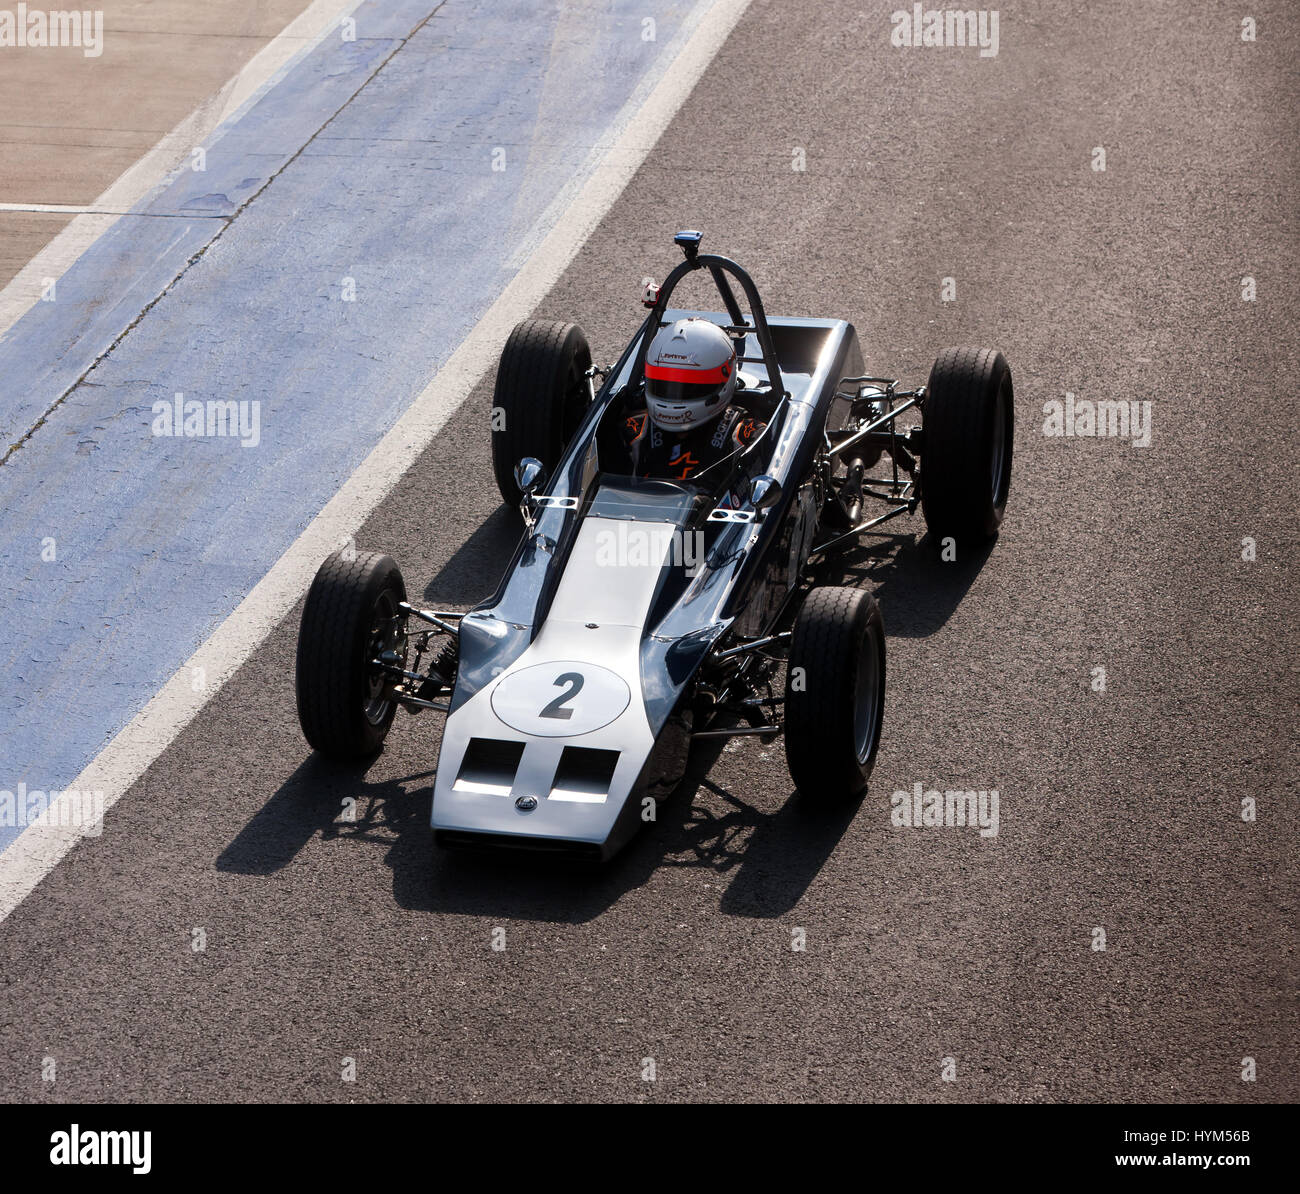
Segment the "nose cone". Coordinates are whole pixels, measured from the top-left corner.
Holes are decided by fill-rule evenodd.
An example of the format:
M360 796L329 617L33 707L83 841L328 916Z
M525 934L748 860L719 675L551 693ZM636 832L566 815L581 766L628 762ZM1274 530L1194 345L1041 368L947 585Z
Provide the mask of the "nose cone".
M588 516L580 526L543 628L525 652L447 718L435 785L432 822L437 840L446 845L499 845L573 852L605 858L615 851L640 824L639 792L650 782L656 741L644 703L640 669L642 630L671 543L665 538L647 537L647 553L635 563L608 552L608 539L629 525L623 520Z

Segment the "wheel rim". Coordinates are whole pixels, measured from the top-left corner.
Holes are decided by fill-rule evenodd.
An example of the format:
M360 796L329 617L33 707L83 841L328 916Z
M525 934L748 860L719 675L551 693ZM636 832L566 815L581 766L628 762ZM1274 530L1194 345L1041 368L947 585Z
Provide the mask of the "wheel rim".
M880 663L875 624L869 626L861 644L856 674L854 705L854 735L856 756L860 765L865 765L873 752L876 740L879 709L879 679Z
M366 662L380 657L384 651L395 648L402 639L401 620L397 607L397 599L391 590L386 590L379 595L372 609L367 646ZM392 707L392 701L384 697L386 678L381 671L367 667L367 698L363 710L366 720L376 726L383 724ZM401 654L405 662L405 649Z
M990 477L993 505L999 508L1006 500L1006 484L1005 471L1007 448L1007 406L1005 385L1000 385L998 389L995 404L993 426L993 439Z

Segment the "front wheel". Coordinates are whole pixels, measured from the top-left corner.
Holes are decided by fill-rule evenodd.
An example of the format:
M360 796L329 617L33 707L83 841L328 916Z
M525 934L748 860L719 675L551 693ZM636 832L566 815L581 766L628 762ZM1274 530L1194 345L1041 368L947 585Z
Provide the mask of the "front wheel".
M803 801L813 805L834 805L852 799L865 790L878 750L883 717L886 669L883 623L877 601L867 592L854 588L829 586L813 589L803 603L792 633L785 693L785 739L788 768Z
M929 377L923 415L923 446L921 456L922 504L927 525L936 545L950 537L959 545L977 545L995 536L1003 519L1010 486L1014 424L1013 388L1010 370L1003 353L989 349L962 347L945 349L936 360Z
M308 593L300 625L296 663L296 697L300 724L307 742L320 753L343 761L374 755L382 746L397 710L383 675L371 662L387 650L401 667L406 661L406 617L398 608L407 596L399 566L385 553L336 552L321 565Z
M498 488L506 504L517 508L522 496L513 476L516 464L525 457L537 458L544 466L548 481L587 410L591 393L587 373L593 361L584 331L574 324L528 319L515 327L504 346L498 367L492 410L491 458Z

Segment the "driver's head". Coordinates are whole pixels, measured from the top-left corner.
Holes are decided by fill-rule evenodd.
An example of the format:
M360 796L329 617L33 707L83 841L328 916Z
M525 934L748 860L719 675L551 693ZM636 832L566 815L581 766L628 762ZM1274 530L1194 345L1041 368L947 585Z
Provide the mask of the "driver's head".
M737 365L735 349L729 336L717 325L704 318L693 317L678 320L660 329L653 339L647 352L645 367L647 410L651 422L663 431L681 432L700 427L719 417L726 408L737 386Z

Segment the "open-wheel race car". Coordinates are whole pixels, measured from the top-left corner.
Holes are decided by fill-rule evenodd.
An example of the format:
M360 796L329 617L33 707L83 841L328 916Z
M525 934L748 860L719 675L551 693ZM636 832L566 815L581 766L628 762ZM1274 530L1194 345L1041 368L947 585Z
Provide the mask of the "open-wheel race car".
M644 297L649 313L613 369L596 370L580 327L532 320L517 326L502 352L494 398L491 455L501 496L522 513L523 535L496 593L465 614L410 605L401 573L389 555L340 551L323 563L305 600L297 653L297 706L305 739L324 755L353 760L380 750L399 707L446 713L432 804L433 838L442 846L513 847L605 860L623 846L681 780L695 739L784 735L788 768L801 800L812 806L852 801L866 788L881 736L886 674L885 634L877 602L865 589L810 585L811 562L888 520L921 508L935 546L966 549L996 535L1005 508L1012 464L1013 396L1010 370L1001 352L972 348L944 349L924 386L906 390L891 378L867 376L853 325L829 318L769 318L750 274L728 258L701 253L699 232L675 237L686 259ZM738 374L726 394L752 430L700 470L669 478L642 468L626 429L647 407L647 354L660 331L684 320L707 320L730 338ZM724 311L675 310L669 303L680 280L701 269L713 278Z

